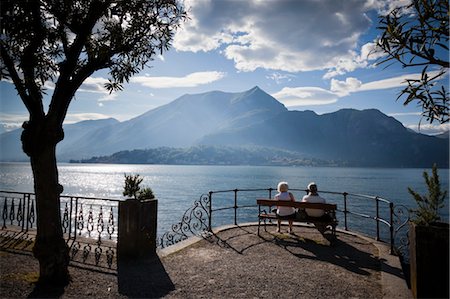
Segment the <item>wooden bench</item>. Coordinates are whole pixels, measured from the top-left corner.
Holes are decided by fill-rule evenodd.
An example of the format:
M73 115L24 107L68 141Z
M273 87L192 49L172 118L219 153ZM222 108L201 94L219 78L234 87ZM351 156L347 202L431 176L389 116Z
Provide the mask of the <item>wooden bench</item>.
M298 214L290 219L283 216L282 220L293 220L294 222L307 223L313 224L319 231L323 235L326 230L330 229L333 237L336 237L336 227L338 223L336 216L337 204L319 203L298 202L286 201L282 201L270 199L257 199L257 203L259 208L258 217L258 237L260 234L260 226L262 221L264 221L264 230L266 231L266 220L279 219L276 213L272 212L272 207L283 206L294 207L300 211L304 211L304 209L319 209L325 211L325 215L321 217L313 217L307 216L305 212L301 218ZM268 207L269 212L266 211L263 207Z

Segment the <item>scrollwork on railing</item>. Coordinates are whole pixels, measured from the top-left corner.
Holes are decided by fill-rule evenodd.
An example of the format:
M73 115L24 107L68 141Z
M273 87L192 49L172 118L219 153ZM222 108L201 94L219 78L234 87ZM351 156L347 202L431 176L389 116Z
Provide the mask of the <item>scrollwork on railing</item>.
M396 245L395 247L398 254L407 259L409 255L408 252L409 241L408 230L408 224L410 220L411 212L409 208L403 205L394 205L393 215L394 233L394 238Z
M186 211L183 215L181 221L173 225L172 226L172 230L165 233L160 237L159 242L159 247L163 248L177 243L186 239L191 236L197 235L201 235L205 231L209 229L208 220L209 222L210 197L206 194L202 194L199 199L194 202L193 206Z
M117 229L118 200L111 199L91 198L61 195L60 199L61 205L61 224L65 239L70 248L70 261L103 267L113 268L116 253ZM31 193L0 191L0 248L20 248L17 246L30 247L36 234L36 226L35 195Z

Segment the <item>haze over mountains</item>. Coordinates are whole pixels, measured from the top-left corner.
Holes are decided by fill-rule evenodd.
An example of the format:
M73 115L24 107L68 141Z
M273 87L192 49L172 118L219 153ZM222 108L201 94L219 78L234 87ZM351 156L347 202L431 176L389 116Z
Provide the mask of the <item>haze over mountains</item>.
M120 151L152 149L162 147L203 149L199 151L185 150L185 161L189 155L201 155L205 148L210 148L208 155L220 152L220 148L227 148L227 159L233 160L233 147L236 155L243 156L243 147L250 151L245 154L251 155L264 152L264 159L227 161L221 161L217 156L208 160L198 159L206 163L229 164L264 163L272 159L270 152L278 161L285 154L287 159L295 160L334 161L330 164L358 166L401 167L430 167L435 162L441 167L448 167L449 148L447 139L419 134L406 129L401 123L377 110L362 110L346 109L331 113L319 115L311 111L289 111L282 104L259 88L255 87L247 91L239 93L231 93L215 91L201 94L185 95L168 104L149 111L135 118L122 122L112 119L87 121L65 126L65 139L57 146L57 156L59 161L88 159L94 156L108 156ZM20 139L21 129L0 134L0 161L27 161L27 157L22 153ZM124 163L160 163L161 159L144 157L140 150L141 159L119 161L109 158L93 160L99 162ZM197 163L191 156L188 164ZM183 159L178 159L176 163L183 164ZM163 162L170 163L170 159Z

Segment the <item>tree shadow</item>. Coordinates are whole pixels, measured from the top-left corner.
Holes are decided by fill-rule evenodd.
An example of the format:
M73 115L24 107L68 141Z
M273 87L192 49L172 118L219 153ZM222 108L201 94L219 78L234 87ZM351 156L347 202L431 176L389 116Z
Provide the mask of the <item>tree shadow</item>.
M118 259L117 271L118 283L118 290L120 294L133 298L158 298L166 295L175 289L175 287L158 256L153 256L138 258L122 258Z
M65 288L70 282L65 283L63 284L59 284L45 283L37 282L33 290L27 297L28 298L59 298L64 294L65 290Z
M275 244L281 247L295 256L299 258L303 258L322 261L333 264L360 275L371 275L368 270L381 271L391 274L404 279L404 276L400 268L393 267L385 262L387 261L370 253L359 249L349 243L339 239L340 238L333 239L331 245L323 244L314 240L299 237L295 235L291 238L286 238L280 239L275 236L272 240L266 240ZM312 254L301 253L300 248Z
M239 254L244 254L244 252L258 245L265 243L266 241L259 238L257 239L249 240L249 235L256 236L255 232L248 228L249 227L241 226L237 225L234 229L232 235L228 236L224 236L223 231L219 234L213 233L203 238L210 243L214 243L220 247L230 249L234 251ZM245 238L246 242L240 241L240 238ZM236 242L233 241L236 240Z

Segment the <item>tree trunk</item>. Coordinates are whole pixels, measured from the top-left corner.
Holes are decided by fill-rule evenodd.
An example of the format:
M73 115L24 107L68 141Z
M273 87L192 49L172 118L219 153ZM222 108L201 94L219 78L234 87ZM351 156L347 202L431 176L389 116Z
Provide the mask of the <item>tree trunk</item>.
M69 258L69 250L63 236L61 218L60 201L59 197L64 188L58 183L58 172L56 160L56 143L62 140L62 130L50 130L44 121L36 125L29 123L24 124L24 130L22 136L23 151L29 155L34 178L34 187L36 196L37 230L36 242L33 248L33 254L39 260L40 272L39 283L46 284L66 285L69 281L69 274L68 270ZM52 134L52 132L59 131L61 134Z

